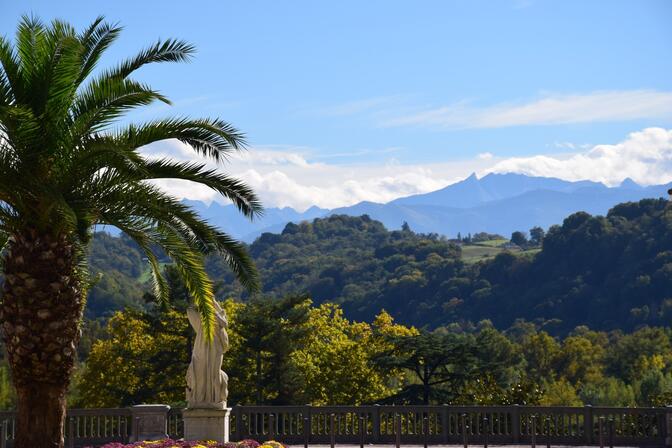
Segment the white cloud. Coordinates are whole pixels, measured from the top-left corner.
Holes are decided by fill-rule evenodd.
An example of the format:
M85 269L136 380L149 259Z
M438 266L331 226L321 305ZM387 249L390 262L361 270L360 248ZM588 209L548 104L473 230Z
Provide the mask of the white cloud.
M568 180L582 180L587 179L602 182L608 185L617 185L628 176L641 185L663 184L672 181L672 131L660 128L648 128L641 131L631 133L622 143L597 145L586 151L562 156L539 155L530 157L516 157L498 161L493 167L483 171L488 172L513 172L537 176L556 177Z
M404 164L391 157L385 164L351 165L323 163L311 159L309 148L281 146L252 148L247 152L234 156L221 169L247 182L256 191L266 207L292 207L300 211L314 205L329 208L351 205L361 201L386 202L399 197L433 191L466 177L473 171L483 175L492 172L511 172L573 180L588 179L615 186L628 176L643 185L668 183L672 180L672 130L649 128L630 134L623 142L609 145L598 145L587 149L564 141L561 146L566 149L573 148L573 152L556 155L543 154L530 157L500 158L489 152L480 153L470 160L420 164ZM158 181L159 185L177 197L206 201L224 201L211 190L188 182L172 181ZM168 141L145 148L143 152L150 157L170 157L182 160L199 159L189 147L177 141Z
M402 196L428 192L441 188L464 177L463 173L468 173L491 165L490 161L479 159L447 163L403 165L393 158L382 164L357 165L331 164L313 160L308 149L283 146L272 147L254 148L233 157L220 169L245 181L255 190L266 207L292 207L301 211L313 205L329 208L351 205L361 201L386 202ZM203 187L186 182L163 180L156 183L177 197L201 200L206 202L222 200L217 194ZM202 160L186 145L178 141L166 141L143 148L143 153L149 157L169 157L180 160ZM373 152L395 152L387 147ZM208 161L208 166L215 167L214 163Z
M633 120L647 118L659 118L668 119L672 118L672 93L652 90L631 90L629 91L600 91L583 94L573 94L567 95L551 94L530 102L520 103L503 103L488 107L476 107L464 102L442 107L430 109L395 117L389 117L380 123L384 126L425 126L452 129L485 128L496 128L532 125L550 125Z

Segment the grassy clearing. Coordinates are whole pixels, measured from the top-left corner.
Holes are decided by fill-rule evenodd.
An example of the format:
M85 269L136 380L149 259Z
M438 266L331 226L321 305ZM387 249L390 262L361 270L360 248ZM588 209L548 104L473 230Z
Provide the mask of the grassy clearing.
M144 272L141 274L138 280L141 283L146 283L151 281L152 279L151 267L148 265ZM171 263L164 262L160 262L161 269L163 269L166 265L170 265Z
M516 254L520 256L532 257L542 250L539 248L535 248L524 250L517 248L508 248L500 247L508 240L493 240L491 241L482 242L462 246L462 259L464 262L469 264L493 258L501 252L508 251Z
M508 240L504 239L498 239L494 240L484 241L476 243L471 243L474 245L492 247L498 247L508 242Z
M469 263L473 263L490 258L494 258L497 254L501 253L505 249L498 247L490 246L480 245L462 245L462 258L464 262Z

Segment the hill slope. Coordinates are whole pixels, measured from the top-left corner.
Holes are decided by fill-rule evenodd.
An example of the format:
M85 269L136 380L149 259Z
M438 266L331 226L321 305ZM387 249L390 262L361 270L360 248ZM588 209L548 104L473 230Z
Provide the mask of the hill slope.
M298 224L288 224L281 234L264 233L249 248L262 274L264 294L271 297L300 292L310 293L316 302L331 301L341 303L350 318L369 320L383 308L401 322L421 326L437 327L456 323L464 326L488 318L501 328L509 327L519 318L538 322L550 331L564 333L581 324L597 329L630 329L643 325L667 325L672 315L672 208L667 201L650 199L617 205L605 216L592 216L584 212L572 214L559 225L549 229L540 252L513 253L499 248L459 246L438 235L416 233L409 228L390 231L369 216L355 217L337 215ZM87 317L99 317L127 305L142 305L142 293L150 288L142 282L146 267L136 246L126 237L112 237L103 233L95 235L90 253L92 271L103 275L91 292L87 306ZM222 259L212 258L207 260L209 272L220 287L219 296L245 297ZM483 254L492 256L487 261L480 260Z
M565 332L580 324L599 329L631 328L644 324L665 324L672 315L672 211L665 200L650 200L617 205L605 216L592 216L584 212L574 214L565 219L562 225L550 228L539 254L516 254L505 252L488 261L472 264L463 263L460 247L436 235L417 234L409 230L387 231L382 224L366 216L357 218L338 215L298 225L289 224L281 234L264 234L249 247L261 272L266 295L276 296L299 291L309 292L317 302L334 301L342 303L350 318L369 319L383 307L402 323L431 327L490 319L504 329L521 317L547 325L550 331ZM218 259L210 260L210 271L227 285L233 280ZM223 292L234 295L242 294L238 287L225 286Z

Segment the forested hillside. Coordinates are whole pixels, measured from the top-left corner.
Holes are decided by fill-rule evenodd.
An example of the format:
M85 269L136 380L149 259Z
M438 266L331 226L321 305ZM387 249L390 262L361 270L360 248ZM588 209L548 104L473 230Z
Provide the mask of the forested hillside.
M656 325L669 325L672 314L672 206L665 200L644 200L637 203L627 203L616 206L604 217L592 217L585 213L577 213L567 218L562 225L551 227L544 240L542 250L533 260L504 254L481 266L476 274L479 280L492 286L481 291L466 292L471 300L465 303L468 316L487 316L500 325L506 325L517 317L529 319L541 318L560 320L553 325L568 330L579 324L602 329L620 328L629 329L643 324Z
M274 297L306 292L317 304L329 301L341 304L348 318L370 321L384 308L399 322L430 328L453 325L467 326L487 318L500 328L508 328L518 319L533 321L551 333L566 334L578 325L605 330L620 328L628 331L643 325L667 325L672 314L672 209L665 200L643 200L616 206L604 217L578 213L568 216L561 225L551 227L544 238L541 251L504 252L487 260L467 263L462 257L462 247L435 234L418 234L408 227L390 232L379 222L366 217L333 216L299 224L288 224L281 234L264 233L249 248L261 272L264 295ZM139 252L127 237L116 238L102 233L96 235L91 252L92 270L103 274L89 296L88 317L103 316L130 303L142 304L142 294L149 290L144 273L146 268ZM223 262L215 258L208 260L208 269L218 285L220 297L245 297Z
M341 303L350 318L369 320L383 307L400 322L421 326L437 327L457 323L463 325L489 318L500 328L506 328L520 318L536 321L553 332L566 332L581 324L597 329L632 328L644 324L658 325L668 323L672 309L672 210L664 200L643 200L616 206L604 217L578 213L571 215L560 225L551 227L543 241L543 249L537 254L503 252L491 260L467 265L461 259L460 247L436 235L415 234L411 229L388 231L379 223L367 217L334 216L299 225L289 224L281 234L264 234L249 247L263 276L265 294L274 296L303 291L310 293L316 302L333 301ZM225 279L225 293L237 296L241 291L230 287L232 277L224 272L217 260L211 260L210 269L217 277Z
M99 232L94 235L89 251L90 270L95 282L89 294L86 309L86 317L91 318L110 316L113 312L132 304L141 304L143 292L148 289L143 283L143 274L147 268L147 262L143 260L141 252L135 243L128 237L124 235L117 237L111 236L104 232Z

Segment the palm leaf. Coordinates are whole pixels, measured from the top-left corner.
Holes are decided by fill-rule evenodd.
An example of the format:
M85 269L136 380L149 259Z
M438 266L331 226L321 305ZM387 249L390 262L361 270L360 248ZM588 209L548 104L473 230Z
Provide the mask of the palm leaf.
M160 141L171 139L177 139L189 145L197 152L218 162L224 160L234 151L242 150L245 146L244 135L227 122L216 119L203 119L197 120L182 118L180 119L167 119L154 121L141 125L132 125L119 133L116 137L127 141L129 145L136 148Z
M195 47L187 42L180 40L169 39L164 41L159 40L153 45L143 50L134 57L123 62L116 68L106 73L108 77L113 77L126 78L135 71L140 68L151 63L168 62L183 62L188 61L195 52Z
M103 22L105 17L100 16L78 37L84 48L82 56L81 72L76 82L78 86L89 76L97 64L101 56L118 37L122 29L121 27Z
M142 168L146 171L145 178L150 179L181 179L204 185L212 189L231 200L242 213L251 218L260 215L262 211L262 207L253 190L242 182L211 169L207 169L205 165L194 162L178 162L165 159L146 162Z

